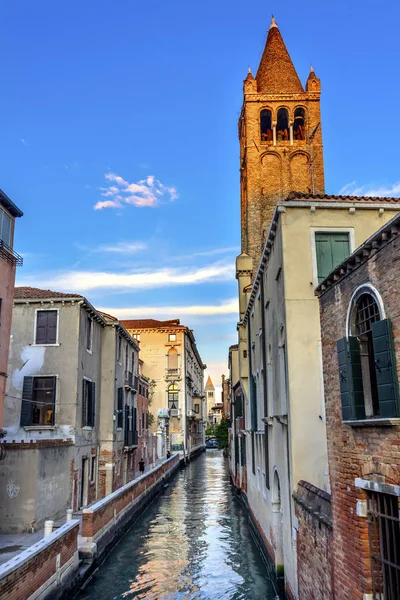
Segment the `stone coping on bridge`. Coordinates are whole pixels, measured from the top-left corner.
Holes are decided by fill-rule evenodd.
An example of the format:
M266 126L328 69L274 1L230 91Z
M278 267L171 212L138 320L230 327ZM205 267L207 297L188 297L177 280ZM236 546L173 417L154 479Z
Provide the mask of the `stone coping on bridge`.
M24 600L36 598L54 600L58 598L73 585L79 571L78 542L79 520L71 520L54 531L7 562L0 566L0 597L9 600Z

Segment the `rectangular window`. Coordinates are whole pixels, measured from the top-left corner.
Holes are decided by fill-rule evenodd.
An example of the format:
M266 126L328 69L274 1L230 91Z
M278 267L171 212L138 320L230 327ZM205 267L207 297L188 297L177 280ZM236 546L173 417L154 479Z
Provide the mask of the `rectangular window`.
M368 492L367 506L369 539L374 599L397 600L400 587L400 525L398 496L376 492Z
M133 351L132 350L131 357L131 372L134 373L135 360L135 356Z
M92 349L92 344L93 326L93 322L91 318L87 316L86 325L86 349L89 351L93 350Z
M49 426L54 425L55 419L56 376L50 376L48 377L24 377L22 397L21 420L21 426Z
M95 383L87 379L83 379L83 387L82 410L82 427L94 427L95 423Z
M10 249L12 245L11 234L12 236L12 218L0 207L0 241L7 245Z
M92 483L94 483L96 479L96 456L92 456L91 461L91 466L90 479Z
M140 334L133 334L133 338L137 341L140 341Z
M124 388L120 387L117 390L117 428L118 428L122 429L123 425L123 420L124 416L123 409L123 389Z
M197 414L201 413L200 412L200 405L198 404L194 404L194 412Z
M57 310L38 310L36 313L36 323L35 344L41 345L50 344L57 344Z
M315 232L315 241L318 279L318 283L324 280L334 268L350 255L350 247L349 232Z
M177 338L176 334L169 334L169 341L172 342L176 342Z

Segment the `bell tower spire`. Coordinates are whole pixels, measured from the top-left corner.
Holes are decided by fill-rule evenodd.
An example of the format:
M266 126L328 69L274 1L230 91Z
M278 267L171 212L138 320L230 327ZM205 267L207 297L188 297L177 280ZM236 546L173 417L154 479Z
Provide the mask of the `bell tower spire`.
M312 68L304 88L297 73L274 17L272 18L264 50L255 77L249 72L244 82L244 99L239 124L241 188L241 229L242 251L253 258L253 272L257 269L258 263L276 204L287 198L290 192L324 194L324 173L320 108L320 81Z

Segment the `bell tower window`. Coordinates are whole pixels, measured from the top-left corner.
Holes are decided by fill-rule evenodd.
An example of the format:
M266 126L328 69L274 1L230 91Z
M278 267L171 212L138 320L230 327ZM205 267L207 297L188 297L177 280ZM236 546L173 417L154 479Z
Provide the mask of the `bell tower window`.
M260 133L262 142L270 142L273 140L272 119L272 115L270 109L263 109L260 114Z
M294 114L294 125L293 129L294 133L294 140L305 140L305 110L301 107L296 107Z
M277 141L289 141L289 121L288 112L286 108L279 108L277 115L277 124L276 128L277 132Z

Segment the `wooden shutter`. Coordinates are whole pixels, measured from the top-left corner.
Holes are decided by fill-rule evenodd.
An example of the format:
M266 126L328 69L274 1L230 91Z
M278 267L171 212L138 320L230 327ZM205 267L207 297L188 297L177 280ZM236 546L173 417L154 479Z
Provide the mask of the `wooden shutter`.
M95 426L95 382L90 382L89 389L89 396L90 400L89 407L89 412L90 426L93 427Z
M123 420L124 416L123 411L123 388L119 387L117 391L117 427L119 428L123 428Z
M46 344L47 326L47 311L37 311L36 328L36 344Z
M250 374L250 395L251 417L251 426L253 431L257 431L257 400L256 383L254 377Z
M83 378L82 399L82 426L87 426L88 424L88 391L87 380Z
M317 262L318 282L323 281L334 268L350 255L349 233L337 232L330 233L328 232L317 232L315 235L315 241Z
M20 426L28 426L32 424L32 413L33 385L34 377L24 377L23 386L21 411Z
M399 388L397 376L396 361L393 343L392 323L390 319L385 319L372 324L372 331L375 365L379 403L380 417L395 417L399 415Z
M36 330L36 344L55 344L57 340L57 310L51 310L49 311L37 311Z
M365 410L361 362L359 340L355 337L349 337L348 339L344 338L338 340L337 345L341 399L343 421L358 419L365 419Z
M54 425L55 421L55 413L56 405L55 407L56 401L56 393L57 377L53 375L50 379L52 380L52 396L51 400L52 404L52 417L51 424Z

